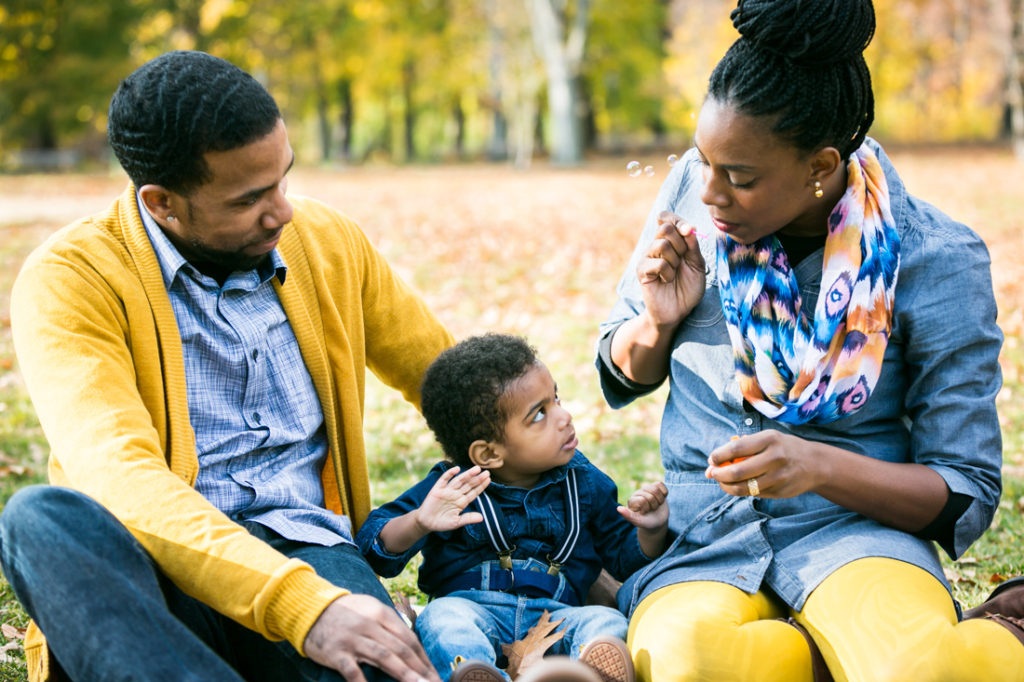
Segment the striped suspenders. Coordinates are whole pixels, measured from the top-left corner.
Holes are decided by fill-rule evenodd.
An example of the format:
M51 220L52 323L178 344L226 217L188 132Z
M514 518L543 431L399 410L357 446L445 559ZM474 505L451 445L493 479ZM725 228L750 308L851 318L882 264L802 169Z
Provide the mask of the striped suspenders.
M553 576L558 574L561 567L570 557L578 541L581 529L578 487L575 469L569 469L562 483L566 512L567 534L555 552L546 557L549 565L547 573ZM499 558L499 564L502 569L512 569L511 555L517 547L511 544L504 526L500 509L486 493L482 492L476 501L483 518L483 523L490 542Z

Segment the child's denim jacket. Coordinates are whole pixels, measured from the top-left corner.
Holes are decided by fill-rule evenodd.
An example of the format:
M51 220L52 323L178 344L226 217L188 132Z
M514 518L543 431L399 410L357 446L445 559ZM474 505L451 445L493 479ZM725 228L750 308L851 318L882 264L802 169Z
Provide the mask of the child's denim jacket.
M501 509L506 530L515 548L512 560L535 559L543 563L564 539L567 531L563 481L570 467L576 471L579 491L581 531L575 550L560 572L575 594L575 603L584 603L589 590L603 567L618 580L623 580L651 561L640 548L636 529L617 512L617 486L578 451L569 463L546 472L533 488L527 489L508 486L492 481L485 491ZM393 501L373 510L356 535L356 542L372 567L380 576L393 577L419 552L423 552L423 562L419 570L419 588L432 598L453 578L498 558L481 523L468 525L453 531L431 533L403 554L392 554L384 549L378 538L381 530L388 521L419 507L439 477L452 464L441 462L434 466L423 480Z

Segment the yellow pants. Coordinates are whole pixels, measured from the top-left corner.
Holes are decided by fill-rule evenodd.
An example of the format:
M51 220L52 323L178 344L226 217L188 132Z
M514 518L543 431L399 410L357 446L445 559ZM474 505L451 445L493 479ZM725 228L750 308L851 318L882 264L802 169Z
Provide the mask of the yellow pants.
M751 595L727 584L711 582L682 583L658 590L642 601L631 618L628 641L636 666L638 680L654 682L682 681L745 681L812 682L810 651L800 631L780 619L791 615L810 632L837 682L1024 681L1024 647L1009 631L995 622L979 619L958 622L948 592L931 574L915 566L891 559L869 558L853 561L835 572L814 590L799 613L764 592Z

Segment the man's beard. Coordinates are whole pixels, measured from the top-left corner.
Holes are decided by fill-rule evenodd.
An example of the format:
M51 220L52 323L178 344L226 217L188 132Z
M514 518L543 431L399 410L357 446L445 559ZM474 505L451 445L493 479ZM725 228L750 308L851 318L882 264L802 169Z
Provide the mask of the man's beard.
M269 258L269 252L253 256L238 252L222 251L208 247L194 240L190 245L194 254L202 262L233 271L242 271L255 269Z
M254 270L270 259L270 252L254 256L247 255L239 251L224 251L212 248L194 239L188 242L187 253L182 254L188 262L201 272L222 281L232 272Z

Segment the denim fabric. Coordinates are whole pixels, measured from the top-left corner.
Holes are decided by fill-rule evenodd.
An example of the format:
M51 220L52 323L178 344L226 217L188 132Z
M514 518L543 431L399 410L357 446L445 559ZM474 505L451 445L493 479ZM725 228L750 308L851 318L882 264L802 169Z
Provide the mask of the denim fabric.
M546 472L538 484L530 489L508 486L492 481L486 492L502 511L511 543L517 547L511 558L518 560L534 559L546 563L546 558L566 536L566 513L561 482L570 466L577 471L582 529L575 550L561 572L581 604L603 567L621 581L650 561L640 548L635 528L617 512L618 493L614 482L578 452L569 463ZM396 576L418 552L423 551L423 562L419 571L419 587L425 594L433 596L441 585L456 576L497 558L482 524L472 524L454 531L430 533L406 552L396 555L387 551L379 541L379 533L388 521L418 507L449 464L441 461L432 468L426 478L395 500L373 510L357 534L356 542L374 570L385 577Z
M563 620L555 629L564 635L548 651L548 655L566 655L577 659L582 647L597 636L608 635L626 639L627 622L623 614L613 608L598 606L568 607L556 600L531 598L501 592L476 590L455 592L430 602L418 616L415 627L427 654L442 680L448 680L452 672L452 664L458 655L467 660L499 661L503 655L502 644L510 644L525 637L529 628L535 625L546 609L552 623Z
M183 258L139 201L139 211L160 265L181 338L190 420L193 426L200 469L194 488L234 520L254 519L293 540L328 545L353 541L350 519L325 509L321 473L328 449L321 403L273 283L284 282L287 269L282 257L275 249L260 269L233 272L223 284L199 272Z
M0 516L0 561L16 595L47 638L47 642L66 679L88 682L108 680L184 681L276 681L341 682L341 676L301 656L288 642L273 642L223 616L181 591L161 573L148 554L120 522L91 498L70 489L51 486L30 486L15 493ZM390 605L390 598L365 561L350 543L331 548L290 541L254 523L249 528L284 554L308 561L322 576L355 592L370 594ZM389 679L363 666L369 680Z
M704 476L708 453L734 436L775 429L890 462L917 462L941 474L951 492L968 496L972 501L957 521L951 542L942 546L950 556L959 557L988 527L1000 498L1001 435L994 402L1002 382L998 362L1003 333L998 329L987 248L974 232L907 193L886 154L870 139L889 184L892 209L901 241L901 265L896 292L893 328L878 384L866 405L859 412L829 424L790 426L773 421L746 407L736 380L731 346L723 317L716 275L716 232L700 196L703 175L694 149L676 164L663 186L617 290L619 299L602 328L603 337L644 309L635 267L657 228L657 215L664 210L674 211L695 227L708 272L706 296L677 329L670 360L669 394L661 425L661 447L671 510L670 529L679 535L667 553L638 574L620 592L620 607L629 610L654 589L683 581L708 580L728 583L752 593L767 585L797 611L814 588L833 571L855 559L875 556L902 560L925 569L948 588L934 544L846 510L813 493L780 500L729 497ZM795 267L806 310L813 310L820 285L824 249L820 249ZM634 392L621 391L597 359L608 404L620 408L636 397Z

